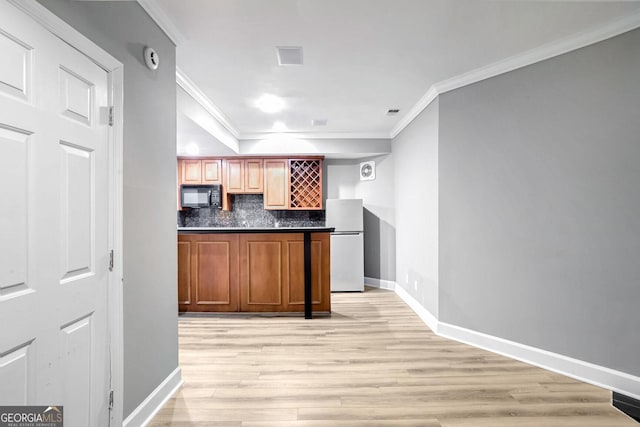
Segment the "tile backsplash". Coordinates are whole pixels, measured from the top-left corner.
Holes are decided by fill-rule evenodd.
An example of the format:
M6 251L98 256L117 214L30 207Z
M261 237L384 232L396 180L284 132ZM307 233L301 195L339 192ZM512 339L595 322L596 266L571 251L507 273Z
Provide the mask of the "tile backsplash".
M232 195L231 211L225 211L210 208L190 209L178 211L177 221L179 227L309 227L325 225L325 210L312 211L264 210L263 194Z

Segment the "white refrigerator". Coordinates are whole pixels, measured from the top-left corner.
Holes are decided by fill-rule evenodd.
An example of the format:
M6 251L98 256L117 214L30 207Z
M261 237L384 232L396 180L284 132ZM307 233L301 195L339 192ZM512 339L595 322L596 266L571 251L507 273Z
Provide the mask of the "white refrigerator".
M331 292L364 291L364 256L363 233L363 204L361 199L327 199L325 207L326 211L326 227L334 227L335 231L331 235L330 249L331 257Z

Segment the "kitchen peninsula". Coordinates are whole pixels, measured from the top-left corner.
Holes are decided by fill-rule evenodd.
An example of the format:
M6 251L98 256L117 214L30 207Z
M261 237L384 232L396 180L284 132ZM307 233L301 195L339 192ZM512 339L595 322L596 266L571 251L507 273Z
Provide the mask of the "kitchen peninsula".
M178 284L179 310L183 312L305 312L305 317L311 318L311 311L330 313L330 228L322 227L250 228L198 228L184 227L178 229L178 244L179 276Z
M180 312L304 312L306 318L311 318L312 313L329 313L331 309L330 292L330 233L333 229L325 227L322 199L321 159L237 159L205 159L199 160L179 159L178 168L179 183L198 183L187 170L192 165L195 171L204 171L206 166L215 173L201 173L201 177L220 179L224 199L222 208L178 209L178 300ZM284 194L284 202L279 201L280 209L273 209L274 201L283 197L274 197L273 188L281 188L284 183L285 190L278 194ZM232 184L234 175L244 177L244 187ZM301 188L301 171L312 171L303 181L305 186ZM256 183L249 192L246 185ZM263 179L251 178L252 173Z

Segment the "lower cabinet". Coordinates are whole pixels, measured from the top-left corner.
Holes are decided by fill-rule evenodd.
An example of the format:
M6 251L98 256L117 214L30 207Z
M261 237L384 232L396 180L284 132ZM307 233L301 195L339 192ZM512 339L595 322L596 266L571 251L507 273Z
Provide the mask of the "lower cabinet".
M238 271L238 235L218 234L178 235L178 296L179 311L200 312L234 312L239 310Z
M300 233L257 233L253 234L182 234L178 236L178 294L180 311L202 311L219 312L230 311L253 312L304 312L304 235ZM312 233L311 245L312 303L313 312L330 312L330 233Z

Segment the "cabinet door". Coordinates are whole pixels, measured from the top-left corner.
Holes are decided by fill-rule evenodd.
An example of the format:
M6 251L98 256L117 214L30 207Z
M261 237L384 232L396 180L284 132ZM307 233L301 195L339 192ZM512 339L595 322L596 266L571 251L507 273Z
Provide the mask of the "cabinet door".
M191 242L180 238L183 236L178 236L178 298L179 310L180 312L189 311L192 302L191 295Z
M264 188L264 209L281 210L289 208L289 168L288 159L264 159L264 175L265 179Z
M240 239L240 269L239 273L240 285L240 310L244 312L282 312L286 304L286 284L288 280L286 267L288 258L286 242L282 238L283 234L241 234Z
M331 296L330 283L330 233L311 233L311 269L312 303L313 311L330 312L330 300ZM286 292L286 303L285 312L297 312L304 311L304 240L296 234L287 234L288 270Z
M247 159L244 163L245 178L244 182L245 186L244 191L247 193L263 193L264 189L263 182L264 178L263 169L263 159Z
M207 159L202 161L202 184L222 184L222 161L219 159Z
M185 160L181 160L182 164L182 184L201 184L202 180L202 164L201 160L183 159Z
M225 160L226 168L226 193L240 193L244 192L244 160L239 159L239 160Z
M180 308L192 312L228 312L239 311L238 264L238 234L192 234L192 235L178 235L178 244L188 242L190 246L189 253L189 274L185 272L179 252L178 276L179 280L179 298ZM188 293L190 304L181 303L180 299L184 300L186 293L183 285L181 294L181 280L184 284L187 277L190 284ZM186 258L183 248L182 259Z

